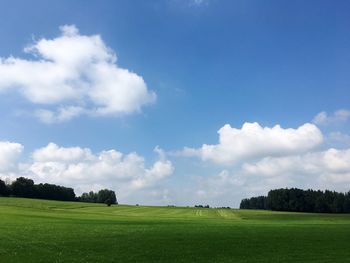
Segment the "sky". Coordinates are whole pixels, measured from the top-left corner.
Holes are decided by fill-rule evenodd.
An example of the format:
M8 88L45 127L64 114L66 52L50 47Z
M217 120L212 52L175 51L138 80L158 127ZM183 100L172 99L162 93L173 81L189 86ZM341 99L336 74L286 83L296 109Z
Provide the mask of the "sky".
M238 207L242 198L258 195L266 195L271 188L292 187L349 191L350 171L350 3L346 1L278 1L214 0L94 1L38 1L0 1L1 10L0 37L0 178L10 181L22 175L38 182L47 182L73 187L77 193L104 188L115 189L119 203L157 205L186 205L203 204Z

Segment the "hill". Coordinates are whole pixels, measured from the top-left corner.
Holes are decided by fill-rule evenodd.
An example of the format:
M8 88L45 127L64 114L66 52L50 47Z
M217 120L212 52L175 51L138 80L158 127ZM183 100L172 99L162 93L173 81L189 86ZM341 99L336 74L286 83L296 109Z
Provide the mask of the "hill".
M328 214L317 214L247 210L168 207L154 207L121 205L109 207L104 205L78 202L67 202L14 198L0 198L0 254L1 262L122 262L350 262L350 215Z

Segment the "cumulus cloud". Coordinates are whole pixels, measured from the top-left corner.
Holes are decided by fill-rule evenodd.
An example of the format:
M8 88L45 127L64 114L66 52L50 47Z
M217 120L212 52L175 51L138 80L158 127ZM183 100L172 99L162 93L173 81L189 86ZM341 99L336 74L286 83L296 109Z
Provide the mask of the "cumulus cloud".
M118 196L125 201L131 193L136 193L148 189L151 191L165 179L169 177L173 172L174 168L171 162L162 156L150 166L146 166L145 159L141 156L135 153L124 154L115 150L106 150L99 153L93 153L89 148L73 147L62 147L50 142L47 146L37 149L31 153L31 161L19 162L18 158L22 151L23 146L16 143L0 142L0 176L3 178L9 178L13 179L20 176L30 177L37 182L45 182L74 187L78 192L96 190L106 187L114 189L118 192Z
M350 149L344 143L348 140L348 136L339 132L330 134L325 141L321 132L314 124L307 123L295 129L286 129L277 125L273 127L263 127L256 123L246 123L240 128L236 128L226 125L219 130L219 143L210 145L206 144L199 148L185 148L180 155L200 157L203 162L203 166L208 172L196 177L196 184L188 194L189 198L195 202L206 203L213 205L231 205L238 206L241 198L258 195L265 195L270 190L276 188L292 187L348 191L348 185L350 181ZM337 149L333 147L329 148L331 138L343 146Z
M323 151L319 151L290 156L276 157L267 157L256 161L246 162L235 169L229 170L224 170L218 173L204 177L199 177L197 187L194 191L197 202L201 200L214 205L233 205L237 207L242 198L260 195L266 195L269 190L277 188L293 187L319 189L326 189L342 191L349 191L348 187L350 180L350 149L339 150L333 148Z
M99 35L88 36L80 34L77 28L73 24L60 27L61 33L58 37L51 39L42 38L23 50L33 56L33 60L13 57L0 58L0 91L15 90L30 102L40 106L34 114L41 120L48 123L66 121L82 114L95 115L115 115L136 112L140 111L142 106L152 103L156 100L156 94L148 89L146 84L142 77L133 72L118 66L115 52L107 46Z
M273 158L265 158L255 163L247 163L243 165L242 171L244 174L251 175L273 177L287 177L289 176L295 180L301 176L303 176L305 181L309 181L309 183L317 184L325 186L333 186L339 184L350 182L350 149L339 150L332 148L325 151L308 153L303 155L285 157Z
M329 134L327 139L329 144L332 145L337 145L341 147L350 147L350 135L342 133L338 131L336 132L332 132Z
M23 150L23 146L21 145L22 144L5 141L0 141L0 173L5 172L9 172L12 170L16 169L18 160Z
M336 111L332 114L328 114L327 112L323 111L317 114L313 119L313 123L317 124L318 125L325 125L341 123L346 122L350 117L350 111L345 109L341 109Z
M32 157L35 162L58 162L73 163L82 161L86 161L93 160L95 156L91 152L91 150L87 148L73 147L60 147L54 143L51 142L45 147L37 149L32 153Z
M115 150L103 151L97 154L92 153L90 149L77 147L61 147L51 142L45 147L35 150L32 155L33 162L29 164L27 168L30 174L33 178L37 178L41 181L46 181L68 185L73 185L84 191L89 190L92 185L110 187L114 187L118 189L122 189L123 195L128 192L153 186L173 173L174 168L171 162L165 159L159 160L149 167L146 167L144 158L135 153L125 154Z
M257 123L244 123L240 129L234 128L227 124L218 131L219 137L219 144L211 145L204 144L200 149L190 148L185 148L182 153L184 156L198 156L204 161L208 160L218 164L232 165L251 158L262 158L268 156L280 156L296 154L306 152L320 145L323 141L323 136L321 132L315 125L307 123L295 129L290 128L285 129L277 125L271 128L261 126Z

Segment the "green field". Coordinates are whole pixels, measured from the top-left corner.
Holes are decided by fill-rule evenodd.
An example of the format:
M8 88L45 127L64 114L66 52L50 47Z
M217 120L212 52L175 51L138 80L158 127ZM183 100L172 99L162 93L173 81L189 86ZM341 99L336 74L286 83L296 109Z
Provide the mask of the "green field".
M350 262L350 215L311 214L240 210L129 206L123 205L108 207L96 204L48 201L16 198L0 198L0 263L21 262L169 262Z

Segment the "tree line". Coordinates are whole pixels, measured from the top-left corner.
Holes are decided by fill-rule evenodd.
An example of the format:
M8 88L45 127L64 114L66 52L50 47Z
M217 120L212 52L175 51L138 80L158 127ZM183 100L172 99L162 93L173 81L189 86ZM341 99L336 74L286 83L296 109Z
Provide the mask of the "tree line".
M210 208L210 206L208 205L196 205L193 207L198 208Z
M287 189L280 189L270 190L267 196L261 196L243 199L240 204L240 209L260 209L278 211L307 212L328 213L350 213L350 192L344 193L326 190L325 191L317 190L304 190L295 188Z
M114 191L106 189L103 189L95 193L91 191L90 193L84 193L80 196L76 196L74 189L58 185L45 183L35 184L33 180L28 178L20 177L8 185L4 181L0 180L0 196L8 196L28 198L46 199L50 200L67 201L79 201L83 202L104 203L109 206L113 204L117 204L116 196Z
M107 189L103 189L97 192L90 191L89 193L83 193L79 198L78 196L79 201L84 202L101 203L105 203L108 205L114 204L117 203L115 192Z

